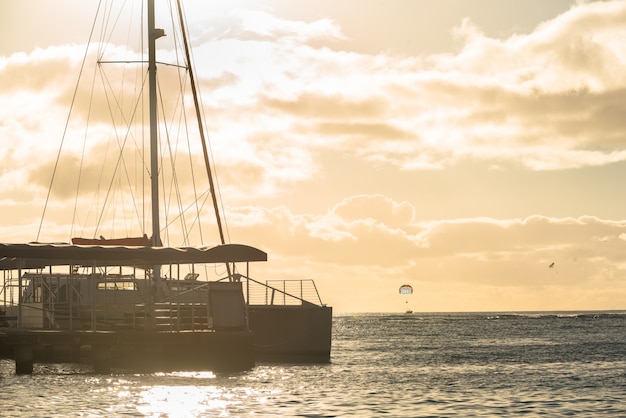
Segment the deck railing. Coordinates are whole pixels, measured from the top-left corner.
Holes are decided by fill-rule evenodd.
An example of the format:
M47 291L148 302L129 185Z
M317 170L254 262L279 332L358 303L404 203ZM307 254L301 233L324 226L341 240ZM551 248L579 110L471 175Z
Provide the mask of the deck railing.
M59 278L52 285L36 274L28 279L41 281L41 287L45 292L30 296L27 304L17 296L20 283L13 277L5 277L0 293L1 305L10 312L4 312L3 324L17 315L23 315L40 324L34 328L50 329L90 330L94 331L132 329L137 330L147 328L170 332L185 331L198 331L212 329L212 324L207 297L209 293L208 282L197 281L189 281L182 287L174 292L171 297L152 304L150 309L140 292L127 293L138 296L131 299L117 300L116 292L107 293L103 292L100 299L90 298L90 304L80 300L81 294L75 286L77 282L71 279L66 280L68 291L61 298ZM324 306L314 281L310 279L287 280L277 279L261 282L245 276L238 276L242 283L245 302L250 306L296 306L309 305ZM13 320L11 326L21 326ZM120 290L124 295L128 291Z
M314 281L310 279L282 280L281 279L269 280L263 283L250 278L246 277L246 285L244 289L246 293L246 300L249 305L290 306L296 305L311 304L323 306L323 304Z

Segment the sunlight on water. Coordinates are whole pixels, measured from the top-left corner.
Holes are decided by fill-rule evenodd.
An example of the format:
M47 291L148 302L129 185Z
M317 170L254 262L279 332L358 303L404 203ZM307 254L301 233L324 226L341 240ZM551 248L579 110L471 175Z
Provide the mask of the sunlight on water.
M626 344L626 314L594 316L584 315L501 315L497 317L476 314L426 315L368 315L335 318L331 364L260 364L248 371L230 374L199 372L94 374L88 365L66 364L35 364L32 376L16 376L13 361L0 359L0 415L38 417L61 416L143 416L150 417L235 416L263 416L356 417L369 416L420 417L493 416L626 416Z
M184 378L203 379L214 379L218 376L216 374L210 371L203 371L199 372L183 372L161 373L155 373L154 376L159 377L163 377L167 376Z
M249 407L260 408L280 392L271 389L273 381L286 379L289 374L284 367L263 368L261 365L258 369L260 373L245 373L226 376L218 376L211 372L187 372L155 373L150 376L149 382L139 389L134 385L125 385L123 381L119 381L116 389L120 403L128 403L129 409L133 408L143 416L189 417L194 416L232 416L234 411L244 411ZM145 381L146 376L136 375L139 380ZM256 383L261 383L261 387L255 387Z
M226 388L217 386L213 384L217 378L216 374L212 372L174 372L170 373L153 373L149 379L158 384L142 386L138 392L136 386L130 385L128 380L117 380L117 393L120 403L126 403L135 408L142 416L153 416L186 417L204 415L208 413L212 416L228 416L228 410L236 401ZM142 375L134 375L137 379L142 379Z
M133 400L137 405L137 410L144 415L149 416L156 416L165 415L171 417L188 417L197 416L203 413L210 413L215 416L227 416L227 408L232 401L232 397L227 394L223 388L211 387L185 386L157 386L146 389L139 394L139 400Z

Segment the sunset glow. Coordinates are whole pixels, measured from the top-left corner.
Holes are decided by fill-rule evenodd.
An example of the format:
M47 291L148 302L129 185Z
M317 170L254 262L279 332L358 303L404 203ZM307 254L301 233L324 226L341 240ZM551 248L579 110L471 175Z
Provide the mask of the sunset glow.
M626 196L620 182L626 175L626 70L626 1L528 0L485 0L395 1L351 0L314 2L189 0L185 2L194 59L230 240L255 246L267 252L269 262L252 266L255 279L314 278L324 302L338 312L400 312L407 307L397 288L408 283L415 289L410 301L412 311L483 311L625 309L626 300ZM0 160L1 241L6 243L35 241L52 173L98 2L25 0L0 4ZM41 242L69 241L73 229L67 216L75 205L72 171L83 152L94 155L85 187L95 187L95 173L108 150L101 138L112 133L104 121L111 108L74 108L80 122L91 122L89 149L81 148L85 131L81 124L70 124L59 174L68 178L56 185L44 221ZM126 59L139 53L136 46L125 45L123 35L106 45L108 56ZM173 57L173 35L158 43L162 56ZM128 159L126 170L138 176L144 169L141 161ZM159 74L164 87L178 82L173 71ZM179 173L188 181L179 193L191 195L192 173ZM139 136L133 131L117 135L130 142ZM88 91L79 90L76 97L89 98ZM216 233L205 244L219 244ZM115 210L136 210L120 205ZM175 110L178 102L165 102Z

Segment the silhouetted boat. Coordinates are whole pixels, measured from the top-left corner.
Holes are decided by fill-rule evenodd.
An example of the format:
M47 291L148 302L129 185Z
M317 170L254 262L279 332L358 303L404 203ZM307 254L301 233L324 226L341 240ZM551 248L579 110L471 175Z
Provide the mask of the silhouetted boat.
M158 144L153 141L157 133L155 40L164 35L164 31L154 27L154 0L149 0L147 10L149 55L148 66L151 144L152 236L120 238L72 238L72 244L0 244L0 269L4 271L1 295L4 307L0 323L0 346L14 350L17 370L28 373L39 353L50 353L49 346L73 346L73 360L82 360L76 353L87 346L100 371L107 371L110 365L135 368L141 366L194 369L218 368L245 369L262 360L297 362L329 362L331 346L332 308L322 303L313 280L276 280L261 282L249 276L249 263L267 260L267 254L251 246L225 243L201 121L198 120L205 156L205 163L222 244L214 247L163 247L160 236L158 195L159 185ZM207 265L224 264L227 274L215 282L202 275ZM189 63L186 68L192 86L196 115L200 116L193 72ZM190 61L186 30L181 28L188 63Z

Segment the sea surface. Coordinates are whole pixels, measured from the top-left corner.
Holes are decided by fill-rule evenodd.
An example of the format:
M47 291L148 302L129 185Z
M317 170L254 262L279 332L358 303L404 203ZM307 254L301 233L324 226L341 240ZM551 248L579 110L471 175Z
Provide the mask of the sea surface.
M464 417L519 416L573 417L626 416L626 312L540 313L362 314L335 316L331 364L318 365L260 364L246 372L224 375L207 372L186 372L140 374L116 372L109 375L95 375L88 366L73 364L36 364L33 375L15 376L13 360L0 361L0 417L106 416L189 417L249 416L266 417L289 416L316 417Z

